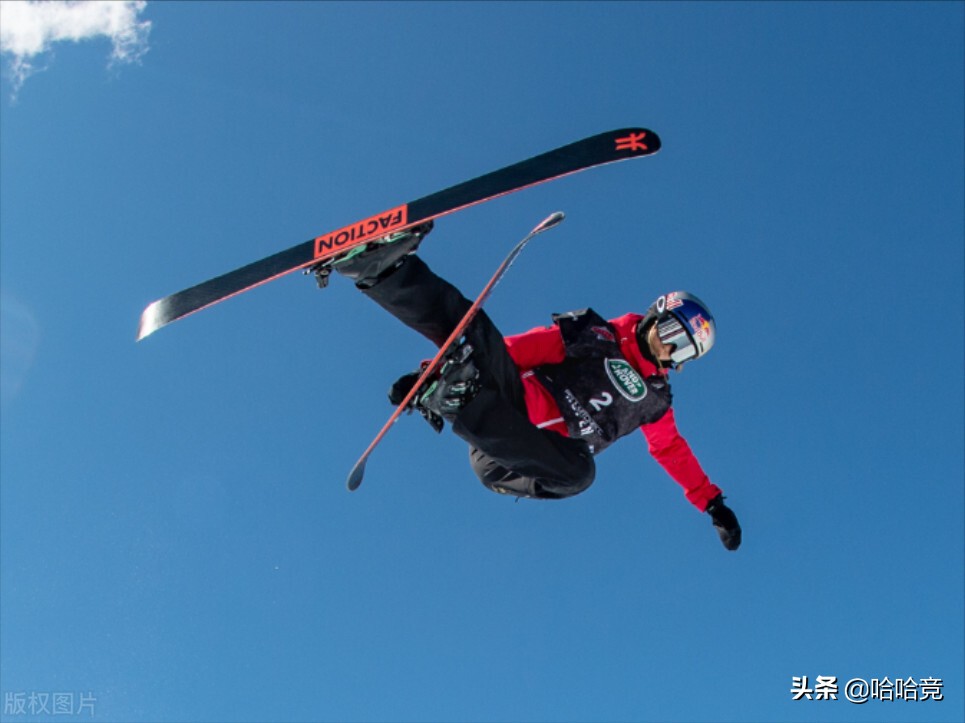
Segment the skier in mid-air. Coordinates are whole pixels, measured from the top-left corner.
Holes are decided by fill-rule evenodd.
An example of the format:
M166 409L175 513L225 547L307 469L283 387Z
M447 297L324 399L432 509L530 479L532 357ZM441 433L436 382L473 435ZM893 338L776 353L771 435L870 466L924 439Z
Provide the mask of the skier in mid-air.
M607 321L590 309L554 316L552 326L504 338L483 310L477 314L433 381L417 394L413 406L439 431L447 420L455 434L470 444L470 466L486 487L501 494L538 499L560 499L581 493L592 484L595 474L594 455L638 427L645 434L650 453L683 489L686 497L698 510L708 513L726 549L735 551L741 543L741 527L718 487L707 477L686 441L677 430L667 372L705 354L714 344L716 329L713 317L701 300L683 291L660 296L644 315L630 313ZM359 247L331 264L335 271L352 280L363 293L440 348L472 304L454 286L437 276L414 252L433 226L431 222ZM389 392L390 401L399 405L420 376L418 371L400 377Z

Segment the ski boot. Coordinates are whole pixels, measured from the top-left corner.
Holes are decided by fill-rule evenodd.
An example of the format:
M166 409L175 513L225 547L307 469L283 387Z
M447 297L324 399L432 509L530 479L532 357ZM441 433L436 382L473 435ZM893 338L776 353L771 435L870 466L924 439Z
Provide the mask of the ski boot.
M446 360L435 378L426 383L408 405L408 412L418 411L436 432L442 432L445 418L451 421L466 404L473 399L479 388L479 372L470 358L473 350L464 340L446 355ZM421 376L428 362L424 362L421 368L404 375L395 381L388 392L388 400L394 405L400 405Z
M332 259L328 259L310 268L307 273L313 273L320 289L326 287L333 270L354 281L357 287L361 289L370 288L401 265L409 254L414 253L423 239L434 228L431 220L420 225L372 241L353 248L343 255Z
M453 349L447 353L445 362L442 366L438 376L419 396L418 407L426 409L427 411L452 423L462 408L474 399L480 388L479 378L481 373L472 360L473 347L463 340Z

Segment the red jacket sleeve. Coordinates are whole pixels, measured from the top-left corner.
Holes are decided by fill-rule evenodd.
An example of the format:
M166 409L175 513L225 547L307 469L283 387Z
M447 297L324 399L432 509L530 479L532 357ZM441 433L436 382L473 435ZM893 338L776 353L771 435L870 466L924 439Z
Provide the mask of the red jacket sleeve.
M524 333L505 338L506 346L512 359L522 373L545 364L554 364L562 362L565 356L565 349L559 328L555 325L550 327L539 327Z
M670 409L661 419L654 423L643 425L641 428L647 440L650 453L674 480L683 487L685 495L690 502L703 513L707 506L721 491L717 486L711 483L686 441L680 434L676 425L673 409Z

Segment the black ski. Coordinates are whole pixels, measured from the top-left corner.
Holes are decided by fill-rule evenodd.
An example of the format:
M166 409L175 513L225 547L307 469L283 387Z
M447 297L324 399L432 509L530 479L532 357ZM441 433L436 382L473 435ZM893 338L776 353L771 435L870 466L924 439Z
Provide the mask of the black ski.
M502 195L599 165L652 154L660 150L661 142L656 132L641 128L624 128L595 135L396 207L318 237L151 303L142 313L137 339L142 339L167 324L283 275L341 254L355 246Z
M423 369L421 375L353 467L347 480L347 488L351 491L356 490L362 483L368 458L389 430L407 409L412 401L426 383L440 367L445 356L461 338L478 313L496 286L531 239L537 235L558 225L564 218L563 212L555 212L538 224L529 234L516 244L500 265L484 288L441 346L435 356Z

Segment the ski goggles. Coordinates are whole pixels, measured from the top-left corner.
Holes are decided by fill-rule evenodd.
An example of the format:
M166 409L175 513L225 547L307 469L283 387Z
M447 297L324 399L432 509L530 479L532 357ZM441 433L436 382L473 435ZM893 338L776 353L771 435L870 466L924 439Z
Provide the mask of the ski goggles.
M661 342L666 345L673 346L674 350L671 354L671 362L676 367L699 356L699 351L693 339L681 322L674 315L668 315L657 322L657 333Z

